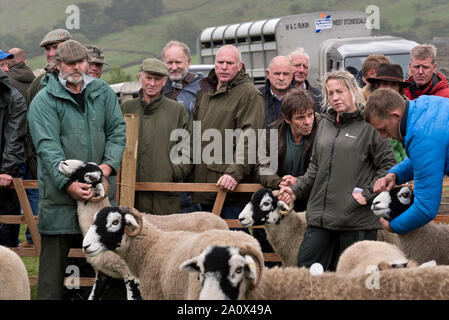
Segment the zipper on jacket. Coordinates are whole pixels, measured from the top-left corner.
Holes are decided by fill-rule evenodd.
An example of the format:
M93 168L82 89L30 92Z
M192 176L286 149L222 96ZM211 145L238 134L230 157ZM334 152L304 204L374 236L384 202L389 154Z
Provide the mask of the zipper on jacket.
M330 181L332 170L332 163L335 148L336 140L341 130L341 123L337 125L337 130L332 146L330 158L329 170L328 179L326 184L324 198L323 209L320 220L320 225L322 229L323 227L323 216L325 212L326 208L327 198L328 189Z

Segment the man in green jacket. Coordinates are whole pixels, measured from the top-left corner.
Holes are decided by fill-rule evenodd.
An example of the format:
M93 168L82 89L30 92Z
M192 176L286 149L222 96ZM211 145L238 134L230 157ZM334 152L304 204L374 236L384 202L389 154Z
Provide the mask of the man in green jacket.
M87 200L93 195L89 185L71 181L57 169L61 160L76 159L98 163L111 187L109 198L114 203L116 185L114 176L119 167L126 142L126 129L117 98L113 90L102 80L93 78L85 74L87 70L87 49L78 41L70 40L58 46L55 56L57 63L55 70L48 78L44 88L36 95L29 108L28 121L32 138L37 151L38 159L39 205L39 229L42 239L42 248L40 258L38 292L38 299L62 299L63 279L67 264L67 255L73 243L79 239L81 233L76 212L76 200Z
M171 138L177 131L182 132L189 137L191 130L191 123L190 116L184 105L163 95L162 90L167 80L168 70L163 62L154 58L150 58L143 61L139 75L142 88L139 92L139 97L125 102L121 106L123 114L138 114L140 118L136 175L136 182L175 182L183 179L190 173L191 167L190 157L183 163L175 164L171 156L178 140ZM135 198L135 207L140 211L148 213L164 215L181 212L179 192L160 192L138 191Z
M207 77L200 81L201 90L199 91L193 111L194 133L192 137L194 158L193 182L216 183L221 189L231 192L242 182L255 182L256 151L250 152L250 147L257 147L256 138L258 134L258 129L262 129L264 118L264 100L262 95L252 83L250 77L246 72L238 48L231 45L224 45L217 51L214 68ZM236 219L238 215L250 198L250 194L240 193L227 195L221 216L228 219ZM202 203L202 210L211 211L217 193L194 193L194 202ZM209 134L214 134L214 142L210 142ZM249 137L245 143L245 136ZM202 135L197 135L195 131ZM229 133L233 133L232 137Z

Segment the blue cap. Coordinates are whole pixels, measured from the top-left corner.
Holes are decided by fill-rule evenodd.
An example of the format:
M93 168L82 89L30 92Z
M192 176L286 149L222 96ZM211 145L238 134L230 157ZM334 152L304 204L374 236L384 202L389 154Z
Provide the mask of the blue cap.
M1 50L0 51L0 60L7 59L13 59L14 57L14 55L10 53L6 53Z

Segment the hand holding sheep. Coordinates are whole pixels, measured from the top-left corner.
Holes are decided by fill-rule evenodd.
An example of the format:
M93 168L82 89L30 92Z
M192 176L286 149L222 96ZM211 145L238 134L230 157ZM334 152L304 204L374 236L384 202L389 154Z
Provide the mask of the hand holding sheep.
M395 173L388 173L387 175L382 178L379 179L374 183L373 190L374 193L379 193L385 191L389 191L395 186L397 177Z
M90 199L93 195L93 191L90 184L83 183L79 182L72 182L66 190L69 195L76 200L81 201L86 201Z

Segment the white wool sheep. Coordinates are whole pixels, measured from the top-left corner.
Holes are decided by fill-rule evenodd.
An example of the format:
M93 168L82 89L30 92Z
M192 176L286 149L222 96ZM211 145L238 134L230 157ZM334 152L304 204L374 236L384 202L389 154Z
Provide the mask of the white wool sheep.
M349 275L333 272L325 272L320 275L313 276L307 268L288 267L284 268L264 268L258 284L245 292L232 290L237 284L230 285L229 279L235 279L235 271L227 267L231 264L230 261L241 261L239 270L252 269L245 261L245 255L230 247L220 252L228 252L228 254L214 254L214 264L206 268L205 263L209 259L208 255L217 252L209 248L198 256L188 260L182 265L184 270L189 271L200 272L200 277L205 280L200 294L202 299L231 299L264 300L422 300L426 299L439 300L449 300L449 266L440 266L421 268L413 268L391 269L382 271L376 270L370 274ZM243 282L250 282L250 272L239 278ZM233 291L232 296L227 293Z
M0 246L0 300L30 300L30 285L27 271L22 260L15 252L4 246Z
M280 257L284 267L292 266L297 266L297 258L299 249L304 237L304 233L307 225L305 212L295 212L283 202L277 200L278 190L273 191L266 189L261 189L254 193L250 201L245 207L239 215L239 223L244 227L263 225L266 231L267 238L274 250ZM378 240L383 241L397 245L399 242L396 235L390 233L384 230L378 230Z
M372 267L382 269L388 268L413 267L418 266L417 262L413 260L409 261L404 253L396 246L392 244L380 241L373 241L366 240L362 241L359 241L346 248L340 256L336 268L336 272L349 275L361 275L372 272Z
M300 212L298 213L289 209L285 203L281 201L277 201L277 193L268 189L261 189L254 193L250 201L245 207L239 215L239 223L244 227L248 227L260 225L264 225L268 241L281 259L283 266L297 266L297 257L299 248L302 242L306 226L306 212Z
M199 233L182 231L162 231L154 225L142 219L142 215L133 208L125 207L105 207L95 215L95 220L86 235L83 242L83 248L87 256L94 256L106 250L113 250L119 254L127 264L132 272L140 279L141 294L144 299L198 299L201 288L201 283L196 275L183 272L179 270L179 265L184 261L199 254L210 244L222 245L230 244L238 248L242 254L251 256L253 262L256 266L256 271L252 273L260 276L263 265L263 256L258 241L251 236L241 231L219 230L210 230ZM258 277L252 277L251 281L237 284L241 291L246 291L247 287L258 282Z
M398 247L404 252L409 259L415 260L421 264L427 261L435 260L438 265L449 265L449 226L433 222L429 222L423 226L405 234L398 234L399 243ZM413 193L410 187L406 186L400 186L392 189L389 192L385 191L381 193L373 200L372 207L373 213L378 216L383 217L387 220L391 220L403 213L406 209L412 205L414 200Z
M97 185L98 179L102 178L101 169L94 163L88 163L78 160L66 160L60 162L59 169L60 172L70 177L73 181L77 181L85 183L93 183L97 186L96 191L102 193L93 197L88 201L77 201L77 209L78 221L83 235L85 235L93 222L95 213L110 205L108 197L109 186L106 179L103 179L102 183ZM98 299L104 290L107 279L104 275L118 279L124 279L127 292L127 297L129 300L140 299L139 282L138 278L131 272L125 262L114 252L108 251L94 257L87 257L87 261L92 265L96 273L96 278L89 299L94 300ZM208 212L194 212L187 214L175 214L162 216L158 215L146 214L142 217L148 221L156 225L163 230L182 230L200 232L205 230L216 229L229 230L226 222L218 216Z

